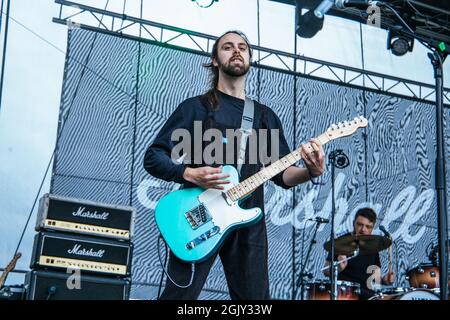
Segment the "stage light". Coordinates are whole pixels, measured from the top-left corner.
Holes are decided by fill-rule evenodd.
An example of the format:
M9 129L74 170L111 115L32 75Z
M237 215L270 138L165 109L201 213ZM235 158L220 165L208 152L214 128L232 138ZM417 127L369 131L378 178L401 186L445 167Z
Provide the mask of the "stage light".
M405 55L408 51L411 52L413 51L414 39L401 35L396 34L391 31L388 34L388 36L387 49L391 50L392 53L397 56L401 56Z
M300 8L297 8L297 16L296 31L297 35L303 38L311 38L315 36L323 27L324 22L324 18L319 18L314 14L314 10L310 10L306 12L303 16Z
M211 7L214 3L214 2L218 2L218 0L191 0L194 2L200 7L203 8L207 8Z

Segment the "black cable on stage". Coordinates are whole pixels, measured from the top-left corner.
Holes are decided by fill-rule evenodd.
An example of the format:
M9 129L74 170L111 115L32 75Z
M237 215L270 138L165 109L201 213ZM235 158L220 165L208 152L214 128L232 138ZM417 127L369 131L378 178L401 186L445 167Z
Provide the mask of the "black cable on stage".
M81 74L73 95L72 100L67 110L65 118L61 122L61 127L57 136L55 146L49 161L45 172L40 185L27 219L26 223L22 231L21 236L17 245L14 255L17 253L22 242L24 236L38 199L52 162L55 155L59 139L62 134L68 119L71 110L79 89L86 70L86 68L93 50L95 42L97 38L97 33L95 33L94 38L91 44L86 60L84 64L84 68L82 69ZM107 0L104 11L106 9L109 3L109 0ZM104 15L102 15L99 26L101 24L104 17Z
M364 154L365 162L364 166L365 186L365 200L367 203L369 198L368 182L367 184L368 178L368 136L366 132L363 133L364 150ZM364 43L362 33L362 25L360 22L360 42L362 69L365 70L364 47ZM367 89L365 85L365 78L363 75L363 87L362 89L363 93L364 109L363 114L364 112L364 117L368 118L367 113ZM362 130L367 131L366 127Z
M260 2L261 1L257 0L257 39L258 47L260 47L261 46L260 41ZM260 100L260 91L261 93L260 83L261 71L259 66L260 60L260 50L258 50L258 60L257 79L257 98L259 102Z
M129 203L131 207L133 200L133 191L135 164L134 157L136 149L136 139L137 135L136 131L138 118L137 118L139 99L140 72L141 56L141 41L138 41L137 44L138 48L138 52L136 74L136 80L134 90L134 105L133 128L132 150L133 160L131 163L130 186L130 192ZM141 0L140 13L140 18L142 21L142 8L143 4ZM139 38L141 38L141 26L140 24L139 33ZM125 7L126 0L124 2L124 11Z
M195 264L194 262L190 263L191 265L191 276L189 282L185 285L181 285L176 282L175 281L169 274L167 269L166 271L166 265L163 265L160 253L160 240L162 239L165 244L164 238L163 240L162 234L159 234L156 245L158 256L159 263L161 264L163 271L166 275L168 279L169 280L176 286L183 289L187 288L191 286L193 282L195 274ZM168 251L167 244L165 245L166 253L168 256Z
M5 25L5 31L3 47L2 63L0 79L0 111L1 109L2 103L4 75L4 73L6 57L8 34L9 24L10 0L7 0L6 18ZM2 1L2 11L3 9L3 0ZM3 14L3 10L1 14L2 16Z
M0 34L1 36L2 22L3 14L4 0L2 0L1 3L1 7L0 12L1 10L0 19Z
M168 252L168 250L166 242L164 242L165 248L164 262L163 269L161 272L161 275L158 290L157 296L157 300L159 300L161 295L162 283L163 283L164 275L165 275L164 268L166 268L167 264ZM159 251L159 248L158 249Z
M295 256L296 238L297 234L294 221L295 219L295 215L292 215L292 220L291 241L292 245L291 256L292 265L291 270L291 299L295 301L296 295L296 261ZM293 98L293 143L294 149L297 144L297 88L298 84L297 67L297 60L295 57L293 69L294 75ZM294 25L294 54L297 54L298 38L296 32L296 22ZM292 208L295 208L297 204L296 199L296 192L297 188L293 187L291 193L292 191ZM298 21L297 18L300 10L295 10L295 21ZM304 248L302 243L302 248L301 257L303 261ZM305 233L305 227L302 232Z

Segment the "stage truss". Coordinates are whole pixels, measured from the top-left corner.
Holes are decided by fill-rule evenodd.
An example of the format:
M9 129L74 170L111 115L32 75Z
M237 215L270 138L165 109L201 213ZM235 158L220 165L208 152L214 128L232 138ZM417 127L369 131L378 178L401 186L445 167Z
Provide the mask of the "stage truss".
M199 54L208 55L216 37L211 35L188 30L147 20L70 1L62 0L54 0L60 6L58 16L53 18L53 22L67 25L72 28L82 28L103 33L124 37L140 41L150 42L159 45L193 52ZM435 102L435 90L433 85L351 67L328 62L291 53L258 46L254 46L254 64L262 67L332 82L353 87L369 90L378 93L385 93L421 101ZM445 103L450 104L450 88L445 88L444 93Z

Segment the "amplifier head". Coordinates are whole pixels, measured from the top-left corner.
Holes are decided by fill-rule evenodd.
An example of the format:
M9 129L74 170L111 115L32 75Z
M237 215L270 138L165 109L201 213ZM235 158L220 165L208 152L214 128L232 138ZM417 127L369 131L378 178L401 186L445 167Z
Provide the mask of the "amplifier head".
M46 268L62 270L77 268L84 272L116 276L129 276L131 271L132 244L127 242L123 242L106 239L54 232L39 232L35 237L32 259L31 264L31 268Z
M80 199L70 198L49 194L45 194L40 200L36 228L37 231L44 230L52 230L85 234L89 235L113 238L129 241L133 238L136 210L132 207L113 205L89 201Z

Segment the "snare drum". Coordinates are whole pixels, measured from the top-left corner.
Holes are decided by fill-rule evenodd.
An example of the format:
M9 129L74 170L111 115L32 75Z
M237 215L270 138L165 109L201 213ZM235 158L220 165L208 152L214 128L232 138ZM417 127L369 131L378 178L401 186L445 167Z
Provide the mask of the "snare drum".
M422 264L410 270L407 273L411 287L425 289L430 289L439 288L439 268L430 264Z
M331 286L331 282L326 280L308 283L306 287L307 295L306 300L330 300ZM337 300L359 300L360 289L360 285L356 283L345 281L337 280L337 292L338 290Z
M419 289L414 289L401 296L395 300L440 300L438 296L431 290Z

